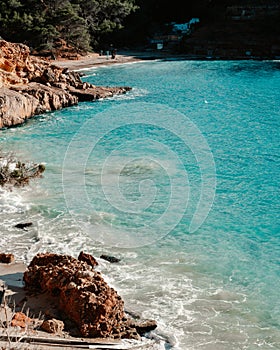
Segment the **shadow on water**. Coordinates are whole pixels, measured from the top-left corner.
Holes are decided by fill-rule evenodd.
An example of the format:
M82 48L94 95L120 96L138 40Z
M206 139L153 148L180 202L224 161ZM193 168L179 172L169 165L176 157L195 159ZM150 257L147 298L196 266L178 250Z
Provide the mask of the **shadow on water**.
M258 74L269 73L267 74L273 73L280 70L280 61L255 61L257 62L249 61L237 61L237 62L228 67L228 71L232 73L247 73Z

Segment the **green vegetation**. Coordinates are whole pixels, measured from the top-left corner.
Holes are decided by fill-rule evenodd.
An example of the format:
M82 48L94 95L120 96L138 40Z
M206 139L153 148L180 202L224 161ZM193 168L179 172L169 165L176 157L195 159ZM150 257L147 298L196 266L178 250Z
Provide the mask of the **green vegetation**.
M199 28L207 28L202 36L208 40L207 33L215 38L218 32L224 37L225 41L238 27L241 37L246 36L249 29L252 40L259 43L261 36L265 35L272 38L270 45L274 46L280 30L279 21L280 12L279 0L190 0L184 3L180 0L45 0L0 0L0 34L4 39L14 42L23 42L38 51L46 50L51 51L56 48L65 45L74 47L77 52L105 49L111 44L124 47L129 46L144 45L157 33L165 34L166 24L171 22L186 23L193 17L200 18ZM242 19L238 22L231 20L233 12L253 13L252 19L246 21ZM279 9L274 11L268 10L271 6ZM263 7L263 14L256 8ZM227 26L227 31L219 29ZM235 11L229 7L237 7ZM243 7L243 11L237 9Z
M43 49L51 50L59 41L63 40L69 45L74 46L77 50L86 51L99 45L101 36L114 30L122 27L122 22L124 18L137 8L135 5L135 0L31 0L0 0L0 35L6 40L14 42L23 42L36 49L42 50Z

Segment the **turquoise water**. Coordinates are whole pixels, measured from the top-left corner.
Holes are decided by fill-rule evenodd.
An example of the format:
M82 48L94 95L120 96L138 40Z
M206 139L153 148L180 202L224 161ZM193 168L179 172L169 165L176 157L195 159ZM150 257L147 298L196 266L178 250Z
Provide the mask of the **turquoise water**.
M45 250L76 255L83 250L98 256L104 252L122 258L120 265L111 265L101 261L100 268L124 298L127 305L149 318L155 318L159 324L157 334L169 338L175 349L280 349L279 265L280 261L279 200L279 136L280 62L152 61L127 65L109 66L83 71L86 80L98 85L128 85L134 87L128 94L92 103L84 103L77 106L34 118L20 128L1 131L0 148L12 150L23 159L46 163L46 171L43 179L32 183L29 188L2 192L0 206L1 250L11 251L28 262L36 252ZM26 233L13 228L13 224L27 220L35 225Z

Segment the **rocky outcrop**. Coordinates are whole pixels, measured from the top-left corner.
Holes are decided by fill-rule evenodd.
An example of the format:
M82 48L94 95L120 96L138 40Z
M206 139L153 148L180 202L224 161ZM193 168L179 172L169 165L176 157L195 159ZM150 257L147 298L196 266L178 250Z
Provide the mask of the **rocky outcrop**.
M91 101L112 96L112 95L124 93L131 89L128 87L97 87L91 84L83 82L78 73L69 71L67 68L61 68L50 63L50 61L41 59L30 55L30 50L26 45L10 43L0 39L0 128L18 125L23 123L32 116L74 105L81 101Z
M81 253L79 260L67 255L61 255L47 253L43 254L37 254L33 259L24 275L25 286L29 291L46 292L57 298L57 308L66 316L64 317L74 323L83 337L120 338L130 338L139 339L140 335L157 327L155 321L136 322L128 318L124 311L124 302L117 292L107 284L99 272L95 271L93 267L95 259L89 258L89 254Z
M79 101L89 101L101 99L109 97L112 97L113 95L125 93L130 89L127 87L100 87L91 85L90 87L86 88L77 88L69 87L69 92L73 95L77 97Z

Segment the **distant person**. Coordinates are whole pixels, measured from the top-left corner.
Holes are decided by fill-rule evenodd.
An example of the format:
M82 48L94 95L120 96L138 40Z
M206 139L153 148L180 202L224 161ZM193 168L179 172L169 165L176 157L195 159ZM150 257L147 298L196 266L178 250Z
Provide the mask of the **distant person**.
M116 58L116 54L117 50L116 49L112 49L111 56L112 59L115 59Z

